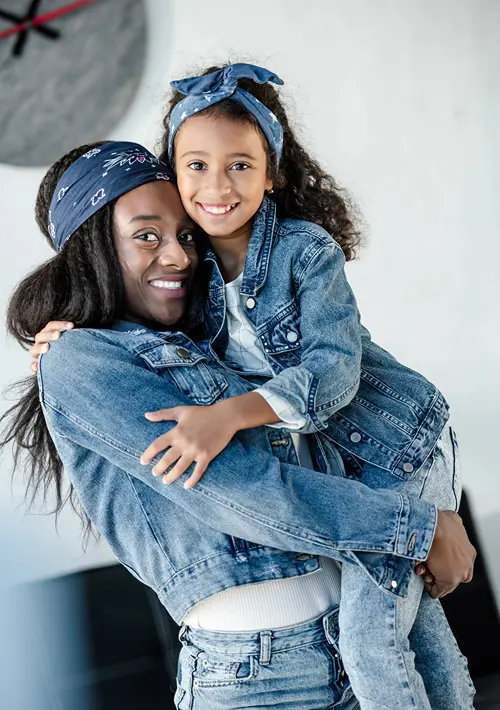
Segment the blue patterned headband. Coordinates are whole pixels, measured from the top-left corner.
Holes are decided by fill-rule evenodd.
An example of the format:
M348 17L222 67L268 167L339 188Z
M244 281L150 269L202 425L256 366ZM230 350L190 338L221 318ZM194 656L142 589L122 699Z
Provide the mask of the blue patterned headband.
M136 143L128 142L110 142L91 150L74 161L64 173L55 188L50 207L48 230L58 252L71 236L86 220L108 203L143 184L160 180L175 181L174 175L170 167L160 161L144 147Z
M278 164L280 160L283 146L283 129L276 116L253 95L238 86L238 79L243 78L251 79L256 82L262 84L270 81L281 86L284 82L275 74L264 68L249 64L240 63L230 65L222 70L217 71L210 74L187 78L171 82L171 86L181 93L187 96L173 108L170 118L168 150L169 160L173 165L174 141L176 133L185 120L206 108L228 98L240 104L254 116L263 132L271 148L275 151Z

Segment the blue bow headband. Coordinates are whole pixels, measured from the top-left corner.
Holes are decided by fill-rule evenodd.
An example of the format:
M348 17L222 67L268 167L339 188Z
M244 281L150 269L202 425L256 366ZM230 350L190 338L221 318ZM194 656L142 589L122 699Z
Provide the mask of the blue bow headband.
M85 221L109 202L146 183L160 180L175 181L174 175L170 167L160 161L144 147L139 144L130 142L110 142L91 150L74 161L61 177L54 192L50 206L48 230L58 252L71 236Z
M280 85L284 83L277 75L264 68L249 64L240 63L230 65L222 70L217 71L210 74L187 78L171 82L171 86L181 93L187 96L173 108L170 118L168 149L169 160L173 165L174 143L175 135L185 120L210 106L228 98L238 103L248 110L256 119L279 163L283 146L283 129L276 116L254 96L238 86L238 79L243 78L251 79L256 82L262 84L270 82Z

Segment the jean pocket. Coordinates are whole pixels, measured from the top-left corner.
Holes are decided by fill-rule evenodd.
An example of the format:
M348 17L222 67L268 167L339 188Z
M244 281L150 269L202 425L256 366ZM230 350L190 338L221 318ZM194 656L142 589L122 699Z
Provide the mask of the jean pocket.
M330 675L330 686L335 688L338 695L336 702L344 700L350 687L350 682L346 673L338 648L333 644L327 641L324 645L324 648L329 659L331 668Z
M453 472L452 485L456 504L455 511L458 511L462 493L462 477L461 464L456 434L453 428L449 427L449 432L453 462Z
M202 651L197 659L194 674L194 679L193 683L194 687L220 687L247 683L253 680L258 676L259 666L257 659L253 656L234 658L208 652Z
M186 695L186 691L179 685L177 685L176 692L175 692L173 701L175 706L176 710L184 710L184 708L182 702Z
M446 426L435 446L428 460L419 472L419 477L417 481L422 483L421 497L425 500L434 504L441 510L452 510L457 511L460 501L462 488L458 450L455 434L451 427Z

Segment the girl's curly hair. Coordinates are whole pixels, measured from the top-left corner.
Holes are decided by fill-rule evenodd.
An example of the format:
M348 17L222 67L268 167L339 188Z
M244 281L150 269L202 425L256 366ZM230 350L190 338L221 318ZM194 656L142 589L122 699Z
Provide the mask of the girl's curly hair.
M328 231L341 247L347 261L353 259L362 240L354 216L354 209L349 196L337 183L299 143L292 130L282 101L276 89L268 83L260 84L248 79L240 79L238 83L240 87L253 95L275 114L283 127L284 134L283 153L279 166L276 165L276 157L264 140L268 153L268 170L273 183L273 198L277 206L277 213L280 218L293 218L316 223ZM256 118L242 106L231 99L225 99L207 108L196 115L222 116L238 121L250 122L260 131ZM173 109L185 96L174 89L169 100L167 112L163 121L164 132L161 142L161 159L168 163L168 146L170 115ZM227 65L209 67L202 74L208 74L225 68Z

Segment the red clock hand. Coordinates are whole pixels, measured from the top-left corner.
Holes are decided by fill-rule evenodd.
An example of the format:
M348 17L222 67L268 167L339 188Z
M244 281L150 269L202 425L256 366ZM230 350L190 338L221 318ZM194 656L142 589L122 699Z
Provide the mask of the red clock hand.
M42 14L28 22L18 24L6 30L0 32L0 39L6 38L13 35L26 30L31 27L41 25L65 15L97 1L98 0L76 0L55 10Z

